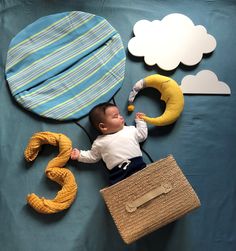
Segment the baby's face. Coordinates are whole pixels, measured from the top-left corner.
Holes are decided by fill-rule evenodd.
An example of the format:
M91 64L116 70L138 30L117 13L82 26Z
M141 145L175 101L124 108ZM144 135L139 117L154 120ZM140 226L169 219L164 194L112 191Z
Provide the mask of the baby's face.
M107 108L105 113L106 117L105 121L104 122L105 127L106 125L107 131L106 129L106 134L114 133L117 132L123 128L124 124L124 120L123 116L121 116L118 108L114 106Z

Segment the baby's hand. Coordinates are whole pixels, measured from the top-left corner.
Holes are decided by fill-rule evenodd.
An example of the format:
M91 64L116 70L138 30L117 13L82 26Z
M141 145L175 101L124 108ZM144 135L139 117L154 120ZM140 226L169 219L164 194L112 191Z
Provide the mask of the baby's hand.
M144 115L145 117L145 114L140 112L137 112L136 115L135 119L137 119L142 120L143 118Z
M80 151L76 148L74 148L71 153L71 159L73 160L77 160L78 159L80 155Z

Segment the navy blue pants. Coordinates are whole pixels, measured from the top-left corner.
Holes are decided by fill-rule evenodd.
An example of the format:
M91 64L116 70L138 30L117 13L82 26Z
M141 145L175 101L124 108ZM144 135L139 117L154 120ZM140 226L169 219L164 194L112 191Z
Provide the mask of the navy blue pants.
M111 185L112 185L120 181L138 171L146 167L146 163L144 162L142 157L140 156L141 157L136 157L128 160L131 162L128 165L126 162L119 166L114 167L112 170L109 170L109 180Z

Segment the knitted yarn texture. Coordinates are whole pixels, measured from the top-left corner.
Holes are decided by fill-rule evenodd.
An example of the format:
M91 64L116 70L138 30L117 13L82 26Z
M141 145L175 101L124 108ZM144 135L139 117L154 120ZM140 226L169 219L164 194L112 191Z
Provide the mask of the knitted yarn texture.
M47 144L59 147L59 154L49 162L45 170L46 176L53 181L57 182L62 188L57 194L55 198L51 200L44 198L45 197L39 198L36 194L32 193L27 196L27 201L30 206L40 213L47 214L57 213L70 207L74 200L77 193L77 185L74 176L70 170L63 168L69 159L72 149L72 145L71 141L68 137L63 134L50 132L38 132L33 135L30 139L24 153L26 161L33 161L37 156L40 150L42 145Z

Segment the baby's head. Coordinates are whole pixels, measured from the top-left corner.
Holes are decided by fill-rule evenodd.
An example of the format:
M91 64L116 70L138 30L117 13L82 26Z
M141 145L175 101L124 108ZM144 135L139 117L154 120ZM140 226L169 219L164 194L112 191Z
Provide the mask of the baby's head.
M93 108L90 112L89 114L89 118L92 125L102 134L109 134L117 132L123 128L124 124L124 119L120 114L119 110L116 105L115 105L111 103L101 103Z

